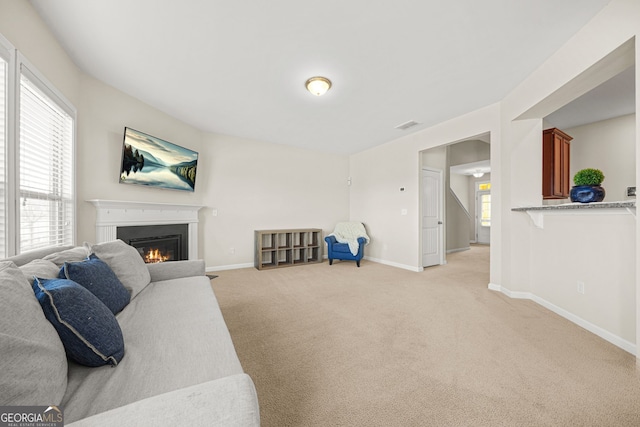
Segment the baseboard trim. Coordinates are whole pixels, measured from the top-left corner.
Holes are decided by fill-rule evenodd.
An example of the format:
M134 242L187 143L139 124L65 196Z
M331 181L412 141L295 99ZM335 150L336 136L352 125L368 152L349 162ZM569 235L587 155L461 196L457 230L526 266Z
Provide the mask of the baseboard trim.
M415 272L419 272L423 271L423 268L419 268L412 266L407 265L393 262L379 259L370 257L365 255L363 259L378 263L390 266L407 270Z
M500 285L489 283L488 289L502 293L511 298L516 299L527 299L533 301L538 304L563 317L592 333L635 356L637 355L637 345L622 338L552 303L532 293L526 292L512 291Z
M448 254L465 251L470 250L470 247L466 247L462 248L459 248L447 250L446 253Z
M369 261L407 270L415 272L419 272L423 271L423 268L418 268L411 266L407 265L379 259L366 256L362 258ZM254 267L254 263L244 263L242 264L224 265L222 266L208 267L204 270L208 273L211 272L219 271L236 269L249 268ZM326 260L327 259L326 255L322 257Z
M205 271L208 273L209 272L228 270L247 268L254 267L254 263L246 263L242 264L238 264L219 266L211 267L207 267Z

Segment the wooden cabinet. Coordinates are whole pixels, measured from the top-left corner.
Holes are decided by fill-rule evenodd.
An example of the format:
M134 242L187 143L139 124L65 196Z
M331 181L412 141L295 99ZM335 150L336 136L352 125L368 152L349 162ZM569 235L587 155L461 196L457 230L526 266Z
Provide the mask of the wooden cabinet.
M543 199L559 199L568 198L571 186L570 167L570 145L571 137L557 128L543 130L543 140L542 191Z
M283 230L255 230L255 250L254 265L258 270L305 264L322 262L323 258L323 250L322 229L285 229Z

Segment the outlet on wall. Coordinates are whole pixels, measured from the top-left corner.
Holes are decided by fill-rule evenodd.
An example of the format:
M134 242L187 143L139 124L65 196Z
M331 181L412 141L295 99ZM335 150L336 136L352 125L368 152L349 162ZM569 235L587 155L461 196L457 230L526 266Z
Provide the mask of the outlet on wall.
M580 294L585 294L585 286L584 282L578 281L577 284L577 292Z

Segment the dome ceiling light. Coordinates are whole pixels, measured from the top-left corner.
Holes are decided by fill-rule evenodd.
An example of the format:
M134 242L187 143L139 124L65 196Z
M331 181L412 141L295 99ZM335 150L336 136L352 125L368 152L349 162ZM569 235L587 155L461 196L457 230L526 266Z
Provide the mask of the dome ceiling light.
M318 76L307 79L305 86L308 91L317 96L321 96L327 92L331 88L332 82L327 78Z

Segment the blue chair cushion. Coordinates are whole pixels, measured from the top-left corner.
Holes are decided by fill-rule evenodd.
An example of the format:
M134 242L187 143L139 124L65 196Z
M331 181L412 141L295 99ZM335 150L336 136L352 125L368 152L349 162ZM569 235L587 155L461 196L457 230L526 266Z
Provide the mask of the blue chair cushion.
M332 250L335 252L347 253L351 254L349 246L347 243L335 243L334 245L333 243Z
M109 364L115 366L121 361L124 355L124 342L122 332L115 317L108 307L101 302L95 295L80 285L68 279L47 279L35 278L33 285L33 289L46 317L56 330L62 342L68 357L79 364L92 367Z
M110 309L113 314L120 312L130 301L130 294L110 267L105 262L98 258L95 254L91 254L88 258L83 261L77 262L65 262L59 272L58 278L71 280L79 284L88 290L93 294Z

